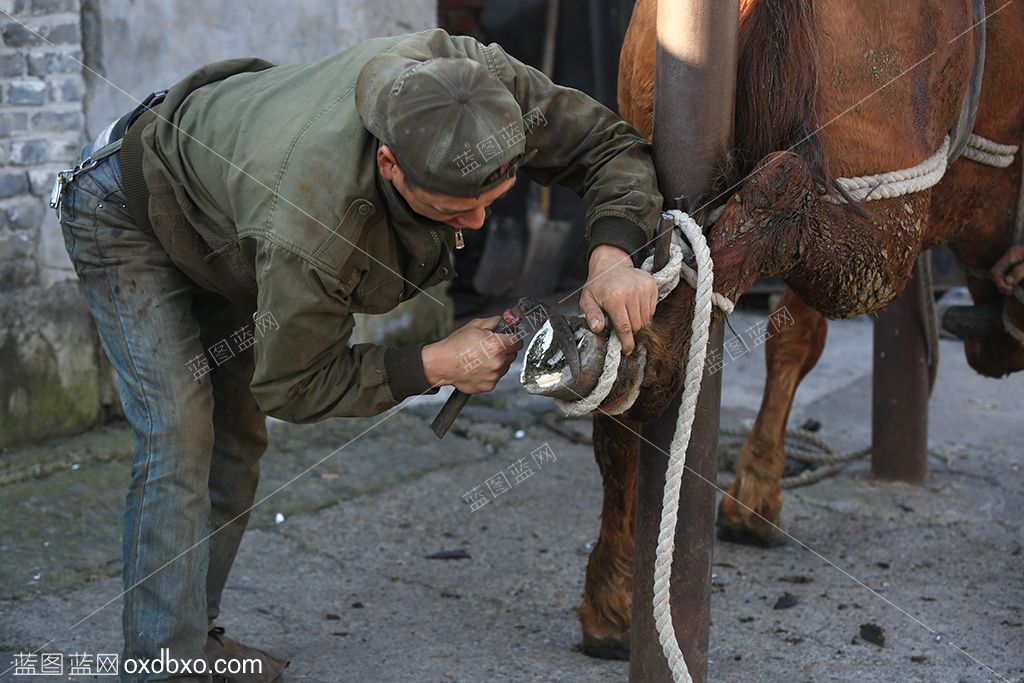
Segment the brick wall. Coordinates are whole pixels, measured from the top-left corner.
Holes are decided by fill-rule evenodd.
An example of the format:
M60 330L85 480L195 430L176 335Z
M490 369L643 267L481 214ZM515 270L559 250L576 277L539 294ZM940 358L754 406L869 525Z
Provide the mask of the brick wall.
M84 116L82 103L84 87L80 62L81 57L80 0L0 0L0 147L0 291L34 285L48 285L74 276L64 250L56 218L46 204L54 173L74 159L83 145Z

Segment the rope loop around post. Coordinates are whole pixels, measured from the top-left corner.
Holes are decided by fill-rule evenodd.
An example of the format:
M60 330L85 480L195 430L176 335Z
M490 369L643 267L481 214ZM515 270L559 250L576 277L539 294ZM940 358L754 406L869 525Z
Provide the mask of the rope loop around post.
M654 565L653 610L658 637L675 683L693 683L677 640L671 614L671 576L681 483L703 372L709 335L713 301L713 261L701 228L685 213L672 211L673 216L693 252L696 262L694 277L696 293L689 345L686 361L683 394L672 441L669 450L662 505L661 521Z
M659 640L675 683L693 683L675 635L670 606L670 587L682 476L703 376L713 305L728 313L733 310L733 302L713 290L713 261L702 229L690 216L680 210L668 212L676 226L669 260L661 270L652 273L658 285L660 302L683 281L695 289L694 313L685 365L683 394L668 457L654 569L653 612ZM565 414L578 416L601 410L600 405L617 379L621 349L616 334L609 336L604 370L594 391L577 401L555 401ZM639 394L643 380L645 349L641 348L639 368L631 383L629 396L614 413L620 413L628 409ZM653 256L644 261L643 268L649 272L653 271ZM697 268L690 268L685 262L692 255Z

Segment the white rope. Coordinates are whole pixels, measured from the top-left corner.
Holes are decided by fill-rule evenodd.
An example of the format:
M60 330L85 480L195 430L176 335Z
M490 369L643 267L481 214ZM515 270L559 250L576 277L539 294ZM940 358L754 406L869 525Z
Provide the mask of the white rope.
M962 156L978 163L998 168L1007 168L1013 163L1014 157L1019 149L1018 145L1010 145L1000 144L976 134L972 133L969 137L967 145L963 152Z
M850 178L837 178L835 182L840 186L856 201L868 201L882 199L889 199L926 190L936 185L942 178L947 168L950 139L947 135L937 152L923 162L910 168L873 175ZM836 203L846 202L845 198L826 195L826 200Z
M680 211L672 211L673 216L693 250L698 265L694 276L696 292L692 325L686 364L683 395L672 441L669 448L659 535L654 566L653 610L658 637L675 683L692 683L685 660L677 641L671 615L670 598L672 563L682 475L685 467L685 459L702 379L711 319L713 299L713 261L701 229L690 217Z
M659 302L671 293L682 279L696 290L693 319L685 368L684 388L674 434L669 450L659 535L654 566L653 608L657 633L674 680L678 683L692 683L684 657L676 640L670 607L670 591L675 532L677 524L681 481L703 374L713 305L729 313L735 305L728 298L713 292L713 261L702 230L691 217L680 211L670 211L675 224L668 263L657 272L653 272L653 256L644 261L643 269L652 274L659 288ZM606 347L605 364L597 385L590 395L577 401L554 401L567 416L579 416L598 410L618 379L621 356L621 345L616 334L611 334ZM637 371L628 378L630 388L624 403L612 412L602 410L608 414L617 414L629 409L639 394L644 378L646 350L641 347L637 359ZM690 255L695 259L697 266L695 270L684 263Z
M667 296L677 285L680 279L684 280L690 287L696 289L697 277L697 272L684 261L687 257L692 256L692 252L682 240L678 232L674 232L670 259L666 267L656 273L651 273L659 287L659 302ZM713 304L724 312L731 313L734 308L734 303L725 296L713 291L711 295ZM653 255L648 257L642 265L643 269L649 272L653 270ZM678 268L678 272L666 276L661 274L674 267ZM678 266L673 266L676 260L676 253L678 253ZM663 279L667 284L662 284Z
M597 409L610 392L617 379L621 356L621 343L616 334L610 334L606 348L604 366L597 385L591 393L587 396L575 401L568 401L560 399L553 399L566 416L577 417L591 413Z
M636 360L638 369L636 374L630 383L626 398L618 408L611 411L606 411L611 415L618 415L630 409L641 393L646 367L646 347L641 346L637 352L637 356Z
M626 378L628 389L626 398L614 409L601 409L603 403L620 377L623 365L621 361L621 343L616 334L610 334L605 351L605 363L597 384L590 394L577 400L553 399L563 414L569 417L580 417L594 412L600 409L603 414L617 415L629 410L639 395L642 387L646 363L646 349L640 347L631 374ZM659 303L671 293L682 279L696 290L697 274L685 261L694 254L678 231L687 221L695 226L695 222L685 213L673 210L672 215L677 224L673 232L669 259L661 269L654 273L653 255L648 257L640 267L652 275L658 287L658 299ZM723 295L711 292L712 303L726 313L732 312L735 304Z
M713 262L701 228L686 214L680 211L671 211L676 229L681 230L692 251L688 249L674 230L668 263L659 271L653 272L653 255L641 266L653 276L658 286L660 303L683 279L696 290L693 319L685 368L684 388L674 433L669 449L661 516L654 568L653 610L658 637L675 683L693 683L685 659L676 639L671 613L671 575L682 476L703 374L713 305L728 313L733 310L734 302L713 291ZM929 189L941 180L947 167L950 139L947 135L937 152L920 164L904 170L854 178L841 178L836 181L856 201L888 199ZM605 364L597 386L591 394L578 401L555 401L566 415L579 416L598 410L617 380L621 357L621 345L616 334L610 334L606 349ZM1010 153L1010 146L999 145L972 134L967 150L988 161ZM627 411L639 395L645 368L645 349L641 349L637 357L639 369L630 380L630 389L624 402L611 415ZM685 257L692 254L697 264L696 271L685 264ZM965 151L967 158L977 159ZM832 201L846 200L826 197Z
M938 151L918 165L905 169L878 174L851 178L839 178L835 181L856 201L868 201L893 198L930 189L942 179L947 168L950 139L947 135ZM677 231L693 221L685 213L675 211L676 229L673 233L669 260L661 270L654 272L652 255L647 258L641 267L654 276L659 292L659 302L671 293L682 279L693 288L697 287L697 274L685 261L694 254ZM612 334L608 341L604 368L595 389L586 397L576 401L554 400L564 414L573 417L583 416L598 410L611 391L619 377L621 345L616 335ZM964 156L978 162L1001 168L1009 166L1018 150L1017 146L997 143L973 133L969 137ZM629 390L626 398L616 409L603 411L611 415L619 414L629 409L639 395L645 368L646 354L641 352L637 357L636 370L629 379ZM720 294L711 292L713 305L728 313L732 311L733 303ZM845 198L828 195L824 199L838 203L846 202Z
M856 201L868 201L893 198L926 190L935 186L943 177L947 168L950 139L948 135L938 150L930 157L916 166L900 170L877 174L850 178L838 178L834 181ZM1019 147L997 143L982 136L972 133L961 156L973 161L998 168L1005 168L1011 165ZM845 198L828 195L825 200L835 203L845 203Z
M1002 312L1002 321L1005 331L1020 344L1024 346L1024 331L1019 328L1010 320L1006 306L1004 304Z

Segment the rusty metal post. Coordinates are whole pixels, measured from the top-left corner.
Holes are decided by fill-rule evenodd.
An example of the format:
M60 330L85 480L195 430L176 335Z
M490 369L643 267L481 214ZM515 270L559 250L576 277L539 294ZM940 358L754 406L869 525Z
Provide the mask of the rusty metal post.
M711 179L732 147L739 8L739 0L658 0L658 40L653 131L654 156L662 192L668 204L693 212L711 191ZM694 683L705 682L710 618L710 583L715 507L715 489L721 382L721 372L704 376L683 478L671 586L673 624ZM639 461L630 663L630 681L648 683L673 681L656 634L653 613L653 567L658 535L668 450L674 431L681 396L676 396L658 419L643 426L641 452ZM722 350L723 331L721 325L710 334L709 353Z
M915 266L915 274L902 294L888 307L880 312L875 320L873 336L874 348L872 396L872 474L881 479L916 483L924 479L926 472L929 390L927 348L924 331L921 288L925 286Z

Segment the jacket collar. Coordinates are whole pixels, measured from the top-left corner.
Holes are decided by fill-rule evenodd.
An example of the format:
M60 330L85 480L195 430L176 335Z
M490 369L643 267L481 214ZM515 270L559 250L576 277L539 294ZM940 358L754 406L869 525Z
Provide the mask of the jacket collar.
M390 182L382 178L374 160L376 185L385 207L387 225L397 243L402 272L406 283L403 298L412 298L423 287L455 277L453 248L454 244L454 230L448 226L416 214Z
M392 183L381 176L379 168L375 168L375 178L379 194L383 198L389 222L397 237L407 252L411 254L421 254L425 244L432 249L433 239L429 233L432 229L450 250L454 246L454 229L447 225L417 214L395 188Z

